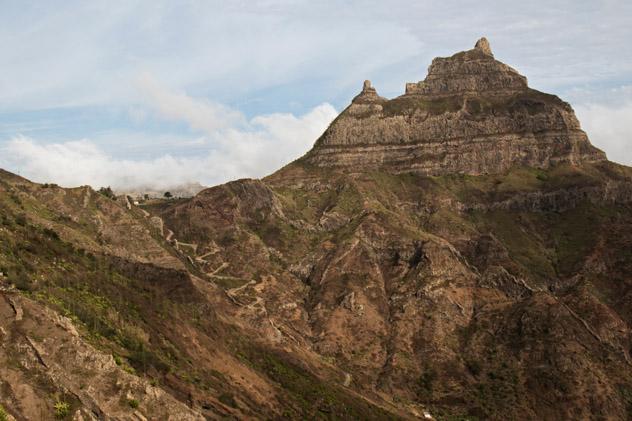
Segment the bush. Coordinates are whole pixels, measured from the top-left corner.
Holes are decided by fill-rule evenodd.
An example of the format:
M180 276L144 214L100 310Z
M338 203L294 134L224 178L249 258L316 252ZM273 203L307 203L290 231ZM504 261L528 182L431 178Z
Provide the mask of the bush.
M44 235L51 239L55 240L59 240L60 238L56 231L53 230L49 228L45 228L43 231Z
M468 360L465 365L472 375L477 376L480 374L481 370L481 366L479 362L475 360Z
M63 401L57 401L54 406L55 412L55 417L60 418L64 418L69 415L70 411L70 406L67 402Z
M437 374L433 367L428 367L421 375L417 382L418 390L420 397L431 397L432 395L434 383L437 377Z
M232 394L227 393L223 393L219 395L218 400L224 404L228 406L233 408L237 408L237 403L234 398Z
M2 405L0 405L0 421L8 421L8 415L6 411Z
M128 399L128 404L131 408L135 409L139 407L139 401L135 399Z
M116 198L116 196L110 186L106 187L101 187L97 192L113 200L117 199Z
M21 226L25 226L27 223L26 217L24 214L20 214L16 216L15 219L16 224L20 225Z
M20 198L17 194L13 193L12 192L10 196L16 205L21 206L22 204L22 202Z
M31 280L28 274L23 269L19 268L15 273L13 279L9 278L16 288L22 291L32 292L35 288L34 284Z

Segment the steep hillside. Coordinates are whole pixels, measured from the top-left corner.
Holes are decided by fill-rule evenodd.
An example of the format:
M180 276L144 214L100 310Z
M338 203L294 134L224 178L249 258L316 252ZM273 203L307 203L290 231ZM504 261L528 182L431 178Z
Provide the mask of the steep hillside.
M240 418L287 415L293 417L312 412L359 418L380 418L389 412L335 384L344 375L316 355L304 358L290 354L288 347L274 347L259 338L259 334L235 319L232 299L200 272L188 255L187 245L177 242L162 226L161 219L128 204L125 198L115 201L88 188L63 189L54 185L38 185L4 172L0 175L0 312L0 406L17 419L122 419L214 419L229 416Z
M630 325L628 295L632 257L632 170L606 162L578 167L563 165L546 170L515 168L503 175L479 176L454 175L434 177L376 172L349 175L293 166L293 178L287 169L262 181L244 180L207 190L191 200L164 211L165 222L182 238L197 244L197 265L218 285L225 287L238 309L234 314L273 340L312 349L349 374L347 383L367 394L374 393L416 414L427 408L438 418L461 414L482 419L589 419L597 414L623 419L628 414L631 370L629 357Z
M569 105L558 98L529 89L525 78L494 58L484 38L471 50L434 60L424 81L407 85L405 95L391 100L380 97L369 82L305 156L261 180L245 179L206 189L189 199L157 201L138 207L121 197L116 202L87 188L68 189L31 183L12 174L0 173L0 270L3 274L0 307L0 404L16 419L54 418L56 403L68 403L68 418L220 419L486 419L497 420L624 419L632 417L632 169L608 161L603 153L591 145Z

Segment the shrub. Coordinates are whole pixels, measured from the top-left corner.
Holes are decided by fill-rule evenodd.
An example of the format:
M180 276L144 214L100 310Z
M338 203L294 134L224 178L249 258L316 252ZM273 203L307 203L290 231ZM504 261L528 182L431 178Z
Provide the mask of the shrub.
M30 292L35 289L35 285L31 280L28 274L22 269L18 268L15 273L13 279L9 278L18 290Z
M101 187L97 192L113 200L116 199L116 196L110 186L106 187Z
M223 393L219 395L218 400L224 404L230 407L237 408L237 403L234 398L232 394L228 393Z
M0 405L0 421L8 421L8 415L6 411L2 405Z
M10 196L14 203L20 206L22 205L22 202L20 198L17 194L13 193L12 192Z
M67 402L63 401L57 401L54 406L55 412L55 417L60 418L64 418L69 415L70 411L70 406Z
M53 231L55 230L49 228L45 228L43 231L44 235L51 239L55 240L59 240L60 238L56 231Z
M418 390L419 395L423 397L428 397L432 396L434 382L437 378L437 374L433 367L429 367L424 371L420 377L417 382Z
M21 226L25 226L27 223L26 216L23 214L18 214L15 218L16 225L17 224Z
M467 360L465 365L472 375L477 376L480 374L481 370L481 366L479 362L475 360Z
M139 401L135 399L128 399L128 404L131 408L135 409L139 407Z

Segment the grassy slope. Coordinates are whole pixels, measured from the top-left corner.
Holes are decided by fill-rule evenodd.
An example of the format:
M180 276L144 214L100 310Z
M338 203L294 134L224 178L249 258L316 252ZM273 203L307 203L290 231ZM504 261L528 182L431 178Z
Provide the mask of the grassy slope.
M228 380L227 374L199 363L189 343L178 332L194 331L205 340L208 347L235 354L242 363L259 373L276 389L286 415L296 418L307 416L320 419L343 418L349 419L394 418L381 409L351 395L340 387L314 376L306 366L282 353L258 344L238 329L219 321L205 300L187 281L187 277L181 273L125 261L107 254L89 251L61 239L55 230L43 227L41 221L52 221L77 231L71 238L83 239L94 234L92 226L65 219L14 185L3 181L0 193L0 272L23 293L71 318L80 329L81 333L100 349L113 354L117 363L129 372L148 377L172 391L176 397L186 400L189 392L214 396L224 405L250 415L270 411L253 402Z

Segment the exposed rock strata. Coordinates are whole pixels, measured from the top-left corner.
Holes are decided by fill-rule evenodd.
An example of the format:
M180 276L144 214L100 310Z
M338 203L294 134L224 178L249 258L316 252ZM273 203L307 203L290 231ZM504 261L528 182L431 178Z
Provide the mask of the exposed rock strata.
M353 172L379 168L394 172L415 172L427 175L462 173L475 175L501 173L515 165L525 165L538 168L546 168L561 163L577 164L605 160L604 153L591 145L569 104L554 96L541 93L528 87L526 78L510 67L494 59L488 41L482 38L474 49L456 54L451 57L434 59L424 81L406 84L406 94L391 100L379 97L368 81L349 107L335 120L305 157L306 162L322 167L334 167Z

